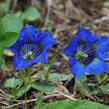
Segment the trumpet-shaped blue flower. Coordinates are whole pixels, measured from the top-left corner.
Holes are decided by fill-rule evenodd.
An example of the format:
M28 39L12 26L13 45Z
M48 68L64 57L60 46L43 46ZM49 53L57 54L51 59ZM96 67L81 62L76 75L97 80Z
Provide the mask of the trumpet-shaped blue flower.
M65 47L63 51L65 55L69 56L69 62L71 71L73 74L75 78L83 77L85 73L92 74L96 74L103 73L107 71L108 71L108 65L104 60L107 58L109 58L109 53L108 55L109 47L109 41L107 37L105 36L98 37L96 34L93 34L88 30L82 27L81 26L77 32L76 36L72 38L72 39L68 45L69 46Z
M22 69L27 66L40 62L46 63L47 49L51 48L55 41L52 35L48 33L42 32L38 32L33 26L29 25L28 25L24 27L23 27L19 34L18 40L17 40L15 44L8 48L15 53L14 58L14 66L15 70L19 70Z

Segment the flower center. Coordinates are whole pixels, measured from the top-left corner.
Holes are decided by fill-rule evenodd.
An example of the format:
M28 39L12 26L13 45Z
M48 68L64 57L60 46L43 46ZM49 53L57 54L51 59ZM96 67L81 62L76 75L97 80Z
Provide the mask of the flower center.
M81 44L83 45L79 45L76 52L75 57L79 62L84 64L87 65L91 63L95 57L95 51L90 45L86 44Z
M23 59L27 61L33 60L34 59L40 55L42 51L42 49L38 46L35 44L26 44L22 46L20 50L20 54Z

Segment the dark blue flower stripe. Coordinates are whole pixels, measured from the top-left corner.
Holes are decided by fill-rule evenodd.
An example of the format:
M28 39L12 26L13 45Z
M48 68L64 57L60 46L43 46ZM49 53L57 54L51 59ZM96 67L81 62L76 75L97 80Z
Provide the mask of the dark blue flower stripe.
M21 47L20 52L19 52L21 56L24 60L29 61L34 59L40 55L42 51L36 44L25 44L25 45Z
M109 47L109 39L105 36L98 37L96 34L93 34L88 30L82 27L81 26L77 32L76 36L72 38L71 42L69 43L67 47L65 47L63 51L68 57L69 55L69 58L70 68L75 78L83 77L85 73L92 74L97 74L107 72L108 68L108 63L107 63L103 61L107 58L109 58L109 53L108 55Z
M47 63L46 62L47 50L52 47L52 46L55 42L55 40L51 34L44 32L38 32L32 25L28 25L24 27L23 27L19 34L18 40L17 40L15 44L8 48L15 53L14 58L14 69L17 70L23 69L23 68L33 64L35 64L39 62Z

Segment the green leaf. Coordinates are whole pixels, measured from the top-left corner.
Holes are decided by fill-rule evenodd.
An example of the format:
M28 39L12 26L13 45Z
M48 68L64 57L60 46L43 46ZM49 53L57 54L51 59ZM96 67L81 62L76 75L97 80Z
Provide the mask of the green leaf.
M3 13L8 12L9 8L8 4L4 3L1 3L0 8L0 12Z
M72 74L64 74L52 73L53 74L49 74L49 81L53 82L58 81L64 81L69 80L73 77ZM45 80L45 78L46 77L42 76L42 80Z
M9 14L8 16L13 16L18 18L23 21L23 20L34 21L38 19L40 15L38 10L36 9L38 8L32 7L30 8L29 8L23 12L21 11L19 11L13 14Z
M53 74L49 74L49 80L50 82L63 81L69 80L73 77L72 74L64 74L52 73ZM43 81L47 80L46 79L45 74L41 74L43 75L40 75L34 78L32 78L32 82L34 82L40 79Z
M9 16L6 16L2 19L0 19L0 44L1 48L5 47L3 48L8 47L14 44L18 37L18 34L22 27L22 23L20 19L12 15L7 15Z
M77 100L75 101L68 100L64 101L61 101L53 103L51 103L47 105L40 109L109 109L109 107L104 105L89 101L83 100Z
M52 93L54 91L55 87L55 85L53 84L40 83L34 83L32 84L32 88L33 88L46 93Z
M53 22L49 20L48 20L46 24L46 26L49 32L52 32Z
M91 94L97 94L104 93L108 93L109 87L109 82L108 84L102 85L98 87L91 92Z
M11 0L5 0L5 2L1 3L0 4L0 13L5 13L9 11L9 7L11 2Z
M37 99L37 109L41 109L43 106L43 101L41 96L38 96Z
M22 17L23 13L22 11L20 11L16 12L15 14L12 14L16 17L20 18L22 21Z
M12 32L7 32L3 34L0 38L0 45L4 47L8 47L14 44L16 41L18 37L18 33Z
M82 93L90 94L91 91L89 87L88 86L88 85L85 80L86 80L86 77L83 77L76 79L76 86L79 90L80 88L80 91L84 92Z
M6 81L4 85L4 87L14 88L19 85L22 81L19 79L11 78L7 80Z
M9 71L8 67L6 66L4 56L1 56L3 54L1 53L0 56L0 68L4 71ZM1 52L1 50L0 51Z
M10 99L14 98L14 96L8 93L4 93L4 95Z
M21 29L23 25L22 24L21 20L18 18L12 15L8 15L4 17L0 22L0 36L1 36L5 33L10 32L19 33L19 32Z
M50 64L46 65L44 63L43 67L45 71L50 71L51 67L51 65Z
M107 1L103 3L103 7L104 6L109 8L109 1Z
M39 13L37 9L38 8L32 7L28 9L23 13L22 19L26 19L27 20L32 21L36 20L39 16Z
M54 74L50 74L49 79L49 81L64 81L69 80L74 76L71 74L62 74L52 73Z
M96 78L100 84L102 82L107 78L107 74L98 74L97 76L96 74Z
M17 94L17 96L18 98L22 96L24 94L30 90L31 86L32 85L26 85L21 88L19 90Z

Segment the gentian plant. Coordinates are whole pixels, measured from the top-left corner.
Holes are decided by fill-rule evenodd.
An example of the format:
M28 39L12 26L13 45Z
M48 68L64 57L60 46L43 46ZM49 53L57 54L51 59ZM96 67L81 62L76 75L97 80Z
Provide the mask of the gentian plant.
M15 44L8 48L15 53L14 58L14 68L15 70L19 70L23 69L23 68L33 64L35 64L39 62L47 63L46 62L47 51L50 47L51 48L55 41L52 35L48 33L42 32L38 32L33 26L29 25L28 25L24 27L23 27L19 34L18 40L17 40Z
M67 47L65 47L63 51L66 56L69 56L69 62L71 71L73 74L75 78L83 77L86 74L84 73L88 73L89 75L93 74L97 74L107 72L108 70L108 63L105 62L105 58L106 60L109 56L108 52L109 50L109 39L105 36L98 37L98 35L97 34L93 34L88 30L82 27L80 27L76 34L76 36L74 36L70 42Z
M36 85L35 81L31 78L32 71L30 65L36 64L40 62L44 63L47 66L45 67L50 66L47 63L46 56L47 58L47 50L52 47L52 46L55 42L55 39L54 39L52 34L44 32L40 32L35 29L32 25L28 25L24 27L20 31L18 39L11 47L7 48L13 52L14 52L14 56L13 61L15 71L19 71L23 81L21 82L24 82L24 87L22 86L21 90L17 91L19 90L13 91L15 92L12 97L13 98L15 99L21 97L25 92L25 104L26 103L26 93L33 85L36 89L35 85ZM5 83L5 86L8 87L15 89L16 89L16 86L20 85L18 84L13 85L15 86L6 85L9 83L7 83L8 81L12 81L14 80L16 83L15 79L12 78ZM45 75L48 75L48 70L47 69L47 74ZM24 106L27 107L27 104ZM48 76L46 77L48 80ZM27 74L28 76L28 77L26 76Z

